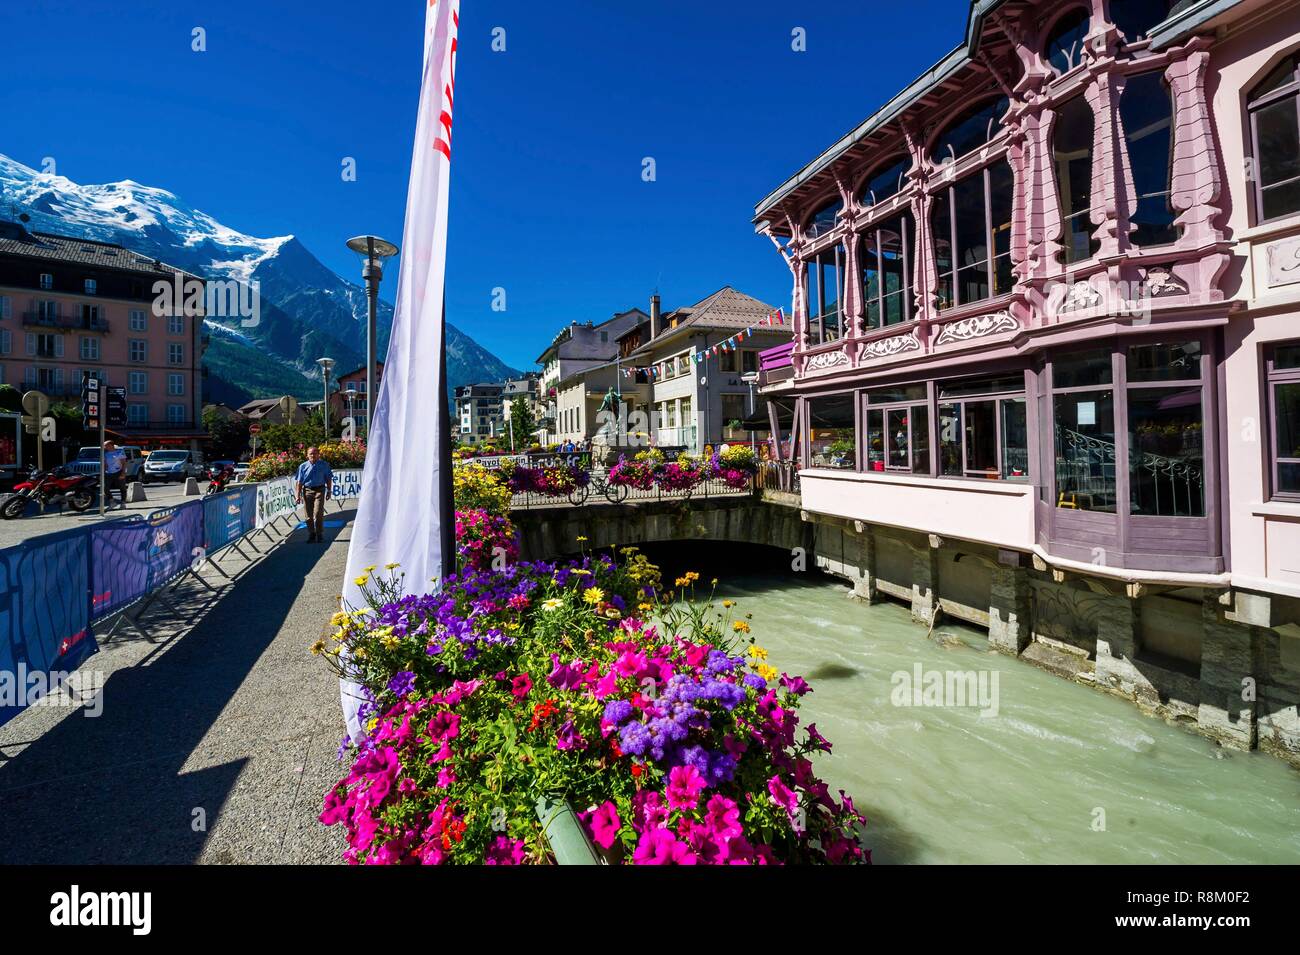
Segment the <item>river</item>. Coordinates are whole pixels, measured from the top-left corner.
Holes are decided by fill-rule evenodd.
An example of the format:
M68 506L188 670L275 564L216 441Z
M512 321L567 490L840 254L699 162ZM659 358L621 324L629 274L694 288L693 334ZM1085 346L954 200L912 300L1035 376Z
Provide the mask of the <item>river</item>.
M679 548L650 554L663 562L667 582L693 557L706 582L714 573L723 578L717 595L737 600L736 611L752 614L752 633L774 667L807 678L815 690L804 698L801 715L833 743L833 753L817 758L818 769L833 790L845 789L869 818L864 837L876 863L1300 863L1300 774L1270 755L1226 750L1185 729L1145 716L1130 703L1061 679L1024 662L988 651L984 630L943 621L930 639L904 606L888 600L869 606L848 598L846 584L819 574L783 574L733 561L724 572L712 547L695 547L688 558ZM920 664L923 686L931 671L972 671L983 676L986 705L915 705L915 695L898 691L904 674L913 679Z

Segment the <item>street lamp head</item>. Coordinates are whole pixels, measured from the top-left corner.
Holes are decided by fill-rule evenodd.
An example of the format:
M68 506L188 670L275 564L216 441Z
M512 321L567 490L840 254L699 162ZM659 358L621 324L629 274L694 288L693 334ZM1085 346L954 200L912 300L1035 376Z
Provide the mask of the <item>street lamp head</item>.
M347 240L347 246L359 256L362 262L364 271L373 268L382 269L382 261L398 254L398 247L392 243L375 236L363 235Z
M317 364L321 366L325 377L327 380L333 367L336 363L334 359L327 357L324 357L317 359Z

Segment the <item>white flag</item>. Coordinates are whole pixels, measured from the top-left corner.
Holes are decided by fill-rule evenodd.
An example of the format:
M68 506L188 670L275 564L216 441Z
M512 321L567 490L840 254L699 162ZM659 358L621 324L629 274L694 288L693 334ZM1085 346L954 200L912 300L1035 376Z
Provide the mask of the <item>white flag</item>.
M441 448L440 403L447 400L442 373L443 313L452 114L459 0L428 0L422 83L407 201L395 311L370 431L359 506L351 536L343 596L354 607L364 603L354 579L365 574L365 567L400 563L408 593L427 593L437 588L445 562L454 562L454 554L442 554L441 540L446 521L454 524L454 513L440 511ZM355 683L342 682L343 711L354 740L360 733L357 711L362 701Z

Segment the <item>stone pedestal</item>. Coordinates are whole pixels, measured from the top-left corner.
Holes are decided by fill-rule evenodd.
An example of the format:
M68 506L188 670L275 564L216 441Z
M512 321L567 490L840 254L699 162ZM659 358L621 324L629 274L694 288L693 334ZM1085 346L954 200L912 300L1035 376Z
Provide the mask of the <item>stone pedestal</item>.
M1030 588L1027 571L1020 567L1000 566L993 568L990 597L988 638L990 647L1002 653L1017 656L1027 647L1031 639Z
M126 498L126 503L136 503L147 502L147 498L144 486L140 481L131 482L127 485Z
M1253 637L1250 627L1226 622L1214 596L1207 596L1202 603L1203 628L1201 658L1200 693L1197 721L1199 731L1223 745L1236 749L1248 750L1254 748L1256 737L1256 703L1260 690L1252 643Z
M861 522L856 522L854 527L857 543L857 572L853 578L853 597L868 603L877 601L875 539L871 528Z
M197 479L191 477L185 478L184 491L184 496L199 496L200 492Z
M1137 702L1154 706L1159 704L1159 694L1135 665L1139 644L1138 604L1123 594L1099 597L1097 613L1096 672L1097 685L1114 691Z
M938 570L937 549L925 545L919 546L912 545L912 590L911 613L913 621L929 626L933 624L935 611L938 605Z

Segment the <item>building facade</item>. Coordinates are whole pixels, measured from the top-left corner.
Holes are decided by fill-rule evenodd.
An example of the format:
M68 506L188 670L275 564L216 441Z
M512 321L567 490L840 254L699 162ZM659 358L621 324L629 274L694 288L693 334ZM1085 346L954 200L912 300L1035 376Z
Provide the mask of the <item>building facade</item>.
M120 441L148 448L193 446L205 437L201 420L203 380L202 354L208 340L203 331L203 280L114 244L28 231L22 223L0 221L0 381L24 390L40 390L56 401L79 402L83 372L92 373L108 386L126 388L128 423L115 434ZM175 300L174 290L182 286L189 306Z
M852 579L860 595L903 598L923 622L943 612L989 627L991 645L1132 699L1144 708L1237 748L1261 747L1300 763L1300 71L1300 3L1250 0L1088 0L1079 3L974 0L964 44L757 205L756 227L773 241L791 274L795 342L763 357L764 396L794 408L791 439L780 448L798 469L800 504L827 540L827 567Z
M618 338L649 317L640 309L634 308L614 315L599 324L574 322L562 330L538 358L536 363L541 366L540 393L543 407L539 422L539 438L543 445L565 440L561 433L571 437L577 432L572 419L575 405L568 406L569 420L562 423L558 405L559 385L579 372L615 360L618 355Z
M367 392L367 367L363 366L337 377L330 404L332 419L340 421L349 416L353 417L357 423L357 433L363 433L369 399ZM378 390L383 371L383 362L377 361L375 365L374 377L376 390Z
M502 410L502 396L504 388L503 383L486 383L458 386L454 390L455 412L455 436L461 445L498 444L504 433L504 416Z

